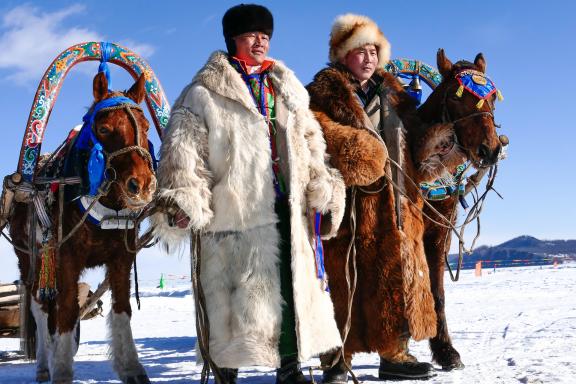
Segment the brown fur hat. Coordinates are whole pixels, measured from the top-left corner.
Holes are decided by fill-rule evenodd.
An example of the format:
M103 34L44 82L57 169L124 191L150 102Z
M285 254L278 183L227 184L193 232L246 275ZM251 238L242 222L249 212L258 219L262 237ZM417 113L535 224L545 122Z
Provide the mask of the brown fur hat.
M388 62L390 58L390 44L374 21L365 16L352 14L346 14L337 17L333 24L330 37L330 45L329 58L332 63L340 62L346 55L350 51L368 44L374 44L378 49L379 66L382 66Z

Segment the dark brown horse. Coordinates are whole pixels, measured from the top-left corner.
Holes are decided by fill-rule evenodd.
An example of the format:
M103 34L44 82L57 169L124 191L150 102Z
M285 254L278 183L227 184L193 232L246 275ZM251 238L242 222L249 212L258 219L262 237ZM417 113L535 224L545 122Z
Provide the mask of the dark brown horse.
M135 229L105 229L87 220L74 232L74 227L82 221L83 215L76 201L66 202L61 207L59 198L47 209L55 239L50 245L55 253L55 285L57 292L55 298L38 300L38 292L42 285L39 279L39 271L43 270L41 256L31 262L30 254L20 251L34 246L31 236L35 230L36 246L41 247L40 240L42 236L40 227L32 228L28 217L36 211L31 203L15 203L14 211L9 221L11 234L16 248L22 280L31 296L31 310L37 327L36 338L37 380L59 383L71 383L73 379L73 358L78 347L77 330L79 325L78 280L84 269L100 266L106 266L112 297L112 308L108 320L111 337L111 354L114 369L123 383L149 383L146 372L139 362L130 326L131 310L130 301L130 271L136 255L126 244L135 244ZM145 80L143 75L127 92L109 92L107 78L100 72L93 80L94 103L91 110L101 101L114 97L125 96L133 101L102 109L95 116L92 128L93 135L102 145L105 157L108 192L104 193L105 188L101 188L99 203L111 212L120 211L136 214L151 201L156 188L156 182L152 165L152 159L148 150L148 121L139 106L145 96ZM58 248L58 239L65 238L68 233L73 235ZM57 232L64 235L56 237Z
M481 170L491 166L497 162L503 145L497 133L493 114L496 95L487 100L482 106L478 107L479 98L468 92L457 95L459 85L455 75L469 69L485 73L486 63L482 54L478 54L473 62L459 61L453 64L445 55L441 48L437 55L437 65L443 80L419 109L419 117L428 125L434 127L434 123L453 123L453 133L433 137L434 133L430 131L425 140L430 144L437 147L438 155L427 159L420 164L423 169L430 167L452 171L454 164L460 160L469 160L476 169ZM448 331L445 313L445 297L444 288L445 256L450 247L451 230L434 222L425 217L424 243L437 316L437 336L429 340L434 360L446 370L464 368L459 354L452 344ZM450 218L459 198L453 196L441 201L431 201L432 206L444 216ZM442 221L427 205L424 210L425 214L437 221Z

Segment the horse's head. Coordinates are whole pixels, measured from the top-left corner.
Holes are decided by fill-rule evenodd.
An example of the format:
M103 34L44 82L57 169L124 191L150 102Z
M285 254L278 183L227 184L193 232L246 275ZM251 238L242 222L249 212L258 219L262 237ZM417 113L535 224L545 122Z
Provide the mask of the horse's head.
M437 55L437 67L443 78L442 82L438 85L421 108L421 114L427 122L452 123L454 143L446 143L449 147L454 144L454 151L463 153L472 163L477 168L484 168L495 164L498 160L505 137L499 138L494 120L494 103L497 97L497 92L491 80L485 74L486 62L481 52L477 55L473 63L462 60L453 64L445 55L444 50L440 49Z
M149 151L148 137L149 123L139 105L145 97L145 79L143 74L127 92L112 92L108 90L108 83L105 74L101 72L95 76L93 83L94 105L108 99L123 96L131 100L136 104L131 103L127 100L117 105L101 109L95 116L92 128L94 135L101 144L106 158L106 178L112 182L110 192L102 200L106 205L136 209L142 208L151 201L156 189L156 179L154 173L151 155Z

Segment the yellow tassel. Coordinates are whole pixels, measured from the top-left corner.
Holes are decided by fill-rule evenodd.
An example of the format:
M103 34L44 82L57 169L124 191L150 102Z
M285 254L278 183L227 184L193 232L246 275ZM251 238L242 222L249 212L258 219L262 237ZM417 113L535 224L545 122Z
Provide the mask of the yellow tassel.
M456 92L456 96L458 97L462 97L464 90L464 86L460 85Z
M500 90L497 90L497 98L499 101L503 101L504 99L504 98Z
M484 99L480 99L478 103L476 105L477 109L483 108L482 107L484 103Z

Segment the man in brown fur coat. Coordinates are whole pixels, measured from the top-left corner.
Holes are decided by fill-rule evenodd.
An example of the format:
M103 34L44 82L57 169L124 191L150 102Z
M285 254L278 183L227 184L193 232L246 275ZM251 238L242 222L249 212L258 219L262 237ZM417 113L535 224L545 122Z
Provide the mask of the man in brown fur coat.
M395 78L383 70L382 66L389 60L390 45L376 24L367 17L348 14L336 19L331 32L329 66L318 73L308 88L311 99L310 106L323 129L332 163L342 174L347 188L346 212L336 238L325 243L325 259L337 323L345 341L344 356L335 366L324 371L323 383L347 383L345 362L350 365L352 354L359 352L378 352L381 358L379 373L380 379L421 379L435 376L432 364L419 362L407 352L406 345L410 336L417 340L433 337L436 331L436 319L427 266L422 241L423 224L420 212L397 193L386 179L385 174L401 185L402 178L390 164L389 158L403 165L407 153L404 126L410 126L416 106ZM324 356L324 363L334 361L335 356ZM355 285L353 300L349 296ZM352 301L351 316L347 311ZM346 270L347 261L349 266L348 280Z

